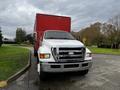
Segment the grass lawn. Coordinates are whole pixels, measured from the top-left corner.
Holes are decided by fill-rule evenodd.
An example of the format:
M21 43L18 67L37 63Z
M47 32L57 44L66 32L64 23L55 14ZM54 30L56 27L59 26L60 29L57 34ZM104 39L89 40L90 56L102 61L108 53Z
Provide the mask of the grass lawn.
M16 46L6 45L7 46L3 45L4 46L0 47L0 81L3 80L5 80L9 77L17 72L21 69L27 64L29 56L29 50L27 49Z
M91 53L102 54L107 54L120 55L120 49L113 49L103 48L91 47L87 47L93 52Z
M29 47L33 47L33 45L31 44L5 44L7 45L18 46Z

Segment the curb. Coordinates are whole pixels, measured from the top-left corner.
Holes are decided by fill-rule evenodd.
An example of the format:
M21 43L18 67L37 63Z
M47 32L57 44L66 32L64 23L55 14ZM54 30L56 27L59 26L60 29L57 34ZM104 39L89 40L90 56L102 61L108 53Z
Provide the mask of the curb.
M29 57L28 64L22 69L10 77L5 81L0 82L1 86L0 84L0 88L3 88L10 84L10 83L14 81L27 71L30 67L31 65L31 52L30 50Z
M21 76L23 74L30 68L31 64L31 52L30 50L29 57L28 64L22 69L15 74L9 78L7 80L7 84L8 84L15 80Z

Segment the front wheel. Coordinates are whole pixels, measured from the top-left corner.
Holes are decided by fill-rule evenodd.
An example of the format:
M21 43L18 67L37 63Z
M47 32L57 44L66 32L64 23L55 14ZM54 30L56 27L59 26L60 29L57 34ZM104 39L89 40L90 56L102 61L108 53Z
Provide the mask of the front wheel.
M40 71L39 75L39 79L42 81L46 80L46 73L42 71Z
M81 71L81 75L83 75L83 76L87 74L88 74L89 70L88 69L86 70Z

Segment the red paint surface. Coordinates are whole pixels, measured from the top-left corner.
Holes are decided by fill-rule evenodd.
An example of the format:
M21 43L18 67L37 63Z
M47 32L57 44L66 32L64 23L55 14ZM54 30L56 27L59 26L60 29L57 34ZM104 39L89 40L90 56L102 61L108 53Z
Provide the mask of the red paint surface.
M40 40L42 37L44 33L44 31L49 30L60 30L70 32L71 26L71 18L70 17L62 16L49 15L43 14L36 14L36 18L34 28L34 32L36 32L37 37L34 45L34 49L37 50L38 50L40 44Z

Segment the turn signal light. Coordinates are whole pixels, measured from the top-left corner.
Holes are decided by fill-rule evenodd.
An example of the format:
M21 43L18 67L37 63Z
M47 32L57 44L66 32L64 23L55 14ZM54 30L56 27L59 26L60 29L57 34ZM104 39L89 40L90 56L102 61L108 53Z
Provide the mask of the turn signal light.
M92 53L88 53L87 52L86 57L92 57Z

